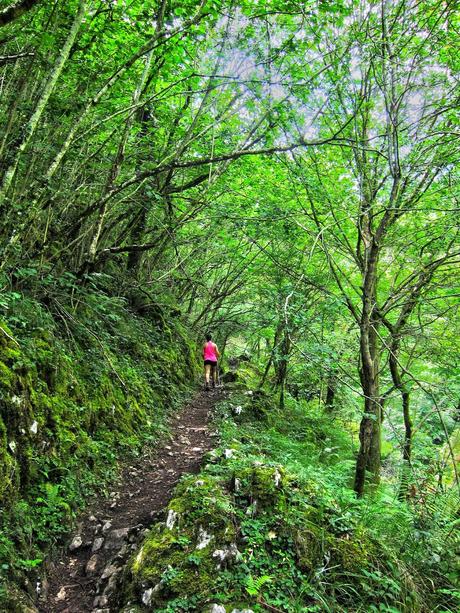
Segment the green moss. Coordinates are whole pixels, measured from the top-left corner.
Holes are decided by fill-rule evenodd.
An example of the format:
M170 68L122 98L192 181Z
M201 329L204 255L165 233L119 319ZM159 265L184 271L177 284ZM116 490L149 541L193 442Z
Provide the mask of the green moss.
M12 454L12 450L8 448L7 432L5 425L0 416L0 500L7 500L14 492L18 485L16 467L16 463Z
M308 574L314 572L317 566L317 562L322 550L320 537L322 531L316 527L303 530L298 532L295 537L295 545L297 553L297 562L299 569Z
M15 375L12 371L4 362L0 361L0 386L7 389L7 390L11 390L13 386L15 379Z
M155 440L165 430L165 417L176 408L182 399L177 389L188 390L193 381L197 366L192 343L178 322L168 320L167 314L161 315L169 331L166 337L151 323L130 313L113 298L86 295L86 301L93 306L86 313L84 303L60 332L61 316L54 323L49 312L30 300L24 308L24 324L16 330L4 329L20 343L20 347L0 333L0 508L0 532L13 545L13 550L0 548L0 584L12 573L16 582L23 575L18 560L43 558L47 551L69 528L73 511L82 507L87 496L104 488L106 482L115 476L118 458L125 454L135 454L146 442ZM21 304L18 303L16 316L20 316ZM104 312L99 318L97 313L102 307ZM7 445L15 442L14 451Z
M20 350L12 347L7 346L2 348L2 359L6 361L7 360L12 362L21 358L21 354L22 355Z
M282 467L263 466L254 465L235 473L235 477L241 480L248 496L260 502L273 504L277 505L281 504L285 497L285 490L287 486L286 480L287 478L285 472Z
M37 610L31 601L31 599L20 590L13 585L9 584L4 587L3 594L0 590L0 604L1 610L10 613L36 613Z
M271 578L263 589L264 600L275 605L282 603L286 610L298 611L317 602L329 603L330 610L353 611L354 594L361 593L363 584L370 585L368 593L360 596L361 602L372 603L384 583L392 592L385 597L385 602L394 606L405 598L402 587L398 585L392 560L362 525L352 528L344 524L343 511L333 500L330 504L321 503L319 498L320 488L309 483L303 484L284 468L237 454L228 459L220 454L218 461L208 464L200 475L186 478L178 486L167 510L170 520L172 511L177 514L172 529L160 522L151 530L138 553L133 558L126 574L121 597L122 602L141 603L146 589L155 588L148 611L205 610L208 602L217 602L230 607L258 609L248 596L247 583L263 576ZM228 564L220 565L217 550L228 551L231 544L240 554ZM203 549L196 549L204 528L212 538ZM328 572L326 585L321 581L324 572Z

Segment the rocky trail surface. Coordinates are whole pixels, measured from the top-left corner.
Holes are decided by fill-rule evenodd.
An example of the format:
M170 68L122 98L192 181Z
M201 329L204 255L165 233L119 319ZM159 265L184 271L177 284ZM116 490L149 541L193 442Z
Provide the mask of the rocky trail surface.
M199 393L173 420L170 440L156 450L147 452L124 470L118 486L111 491L109 498L95 501L80 520L67 552L49 568L47 584L42 587L42 601L37 610L41 613L114 613L114 609L110 608L110 598L117 585L117 580L124 565L148 529L155 521L171 497L174 487L183 474L198 472L204 454L214 447L214 434L209 431L208 424L211 409L224 392L217 390L209 393Z

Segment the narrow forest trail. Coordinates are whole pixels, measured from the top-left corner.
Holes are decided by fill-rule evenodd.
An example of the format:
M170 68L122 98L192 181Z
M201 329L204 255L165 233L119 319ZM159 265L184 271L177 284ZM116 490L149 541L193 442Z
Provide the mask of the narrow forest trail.
M171 497L173 488L183 474L198 472L204 454L213 448L213 436L208 427L209 417L216 402L224 394L220 389L210 393L200 392L173 419L170 439L153 452L148 452L125 468L118 486L112 490L109 498L95 501L78 523L74 538L67 553L50 567L48 582L43 591L46 597L39 606L40 613L68 613L109 612L108 603L123 565L135 549L144 532L156 519Z

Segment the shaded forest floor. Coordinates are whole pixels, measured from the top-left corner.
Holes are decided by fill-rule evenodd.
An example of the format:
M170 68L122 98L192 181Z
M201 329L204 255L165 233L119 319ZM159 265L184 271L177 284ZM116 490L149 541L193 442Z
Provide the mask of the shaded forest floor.
M42 613L80 613L94 611L109 611L108 606L111 593L116 589L117 579L127 559L137 547L137 543L167 504L178 481L184 474L198 472L204 454L213 447L213 434L209 431L208 422L212 408L224 393L220 390L208 393L200 392L172 421L170 440L156 450L149 449L135 461L126 466L116 487L112 489L108 498L95 500L78 522L74 537L67 552L59 559L50 565L47 584L42 587L42 602L38 609Z

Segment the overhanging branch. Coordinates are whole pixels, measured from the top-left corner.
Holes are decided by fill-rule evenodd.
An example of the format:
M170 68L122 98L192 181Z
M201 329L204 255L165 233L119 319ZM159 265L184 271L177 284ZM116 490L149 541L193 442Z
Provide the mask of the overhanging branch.
M36 5L41 0L19 0L19 1L0 11L0 28L10 23L18 18L23 14L28 11Z

